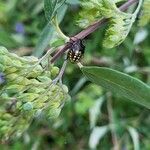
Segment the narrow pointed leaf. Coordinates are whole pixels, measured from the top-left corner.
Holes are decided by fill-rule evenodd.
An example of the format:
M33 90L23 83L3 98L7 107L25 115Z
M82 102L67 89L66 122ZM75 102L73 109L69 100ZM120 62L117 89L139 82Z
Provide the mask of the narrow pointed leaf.
M39 38L34 51L33 50L33 55L38 57L42 56L43 52L50 42L52 40L53 36L55 33L56 32L54 26L53 26L49 23L48 23L43 30L40 36L39 37ZM62 20L63 19L68 7L67 5L63 5L62 8L62 10L59 9L58 12L60 11L62 13L58 13L58 18L59 24Z
M109 130L109 127L107 126L99 126L101 127L96 127L92 130L89 141L89 147L92 149L96 149L97 145L99 144L101 140L104 136Z
M139 139L139 135L136 129L132 127L129 127L127 128L131 136L134 146L134 150L140 150L140 144Z
M101 97L97 99L94 104L90 109L89 111L89 115L90 125L91 129L95 127L97 121L100 116L101 112L102 105L104 101L104 97Z
M101 86L126 98L133 101L150 109L150 86L147 85L141 81L135 78L128 75L115 70L103 67L82 67L81 69L85 76L91 81Z
M51 20L55 15L58 9L64 4L66 0L44 0L44 7L46 19L49 21L51 21Z

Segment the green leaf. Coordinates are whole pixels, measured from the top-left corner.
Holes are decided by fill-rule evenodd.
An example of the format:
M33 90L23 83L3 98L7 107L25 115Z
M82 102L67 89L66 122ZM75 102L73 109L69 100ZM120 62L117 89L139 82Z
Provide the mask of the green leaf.
M47 46L48 45L54 31L54 27L50 24L49 25L49 22L43 30L40 36L34 51L33 50L33 55L39 57L42 55L44 50Z
M56 14L58 9L64 4L66 0L44 0L44 7L46 19L49 21L51 21L51 20Z
M106 126L102 126L98 127L98 126L93 129L90 136L89 143L89 147L94 150L95 149L96 149L98 145L101 141L101 140L106 134L109 130L109 126L107 124Z
M142 0L140 0L137 8L133 14L127 13L125 13L119 10L113 1L104 0L106 5L108 8L105 10L104 8L104 13L106 13L106 16L104 17L107 17L107 13L109 17L110 16L109 26L107 30L106 29L105 37L103 43L104 47L108 48L112 48L116 46L117 46L123 42L129 33L133 24L134 23L138 13L142 4ZM109 9L111 13L109 15L108 12Z
M94 105L90 108L89 112L89 116L90 124L91 129L94 128L97 122L98 118L100 118L101 114L102 105L104 101L104 97L101 96L101 97L97 99L94 103Z
M101 86L126 98L133 101L150 109L150 86L147 85L141 81L135 78L128 75L115 70L103 67L81 67L81 69L85 76L91 81Z
M108 48L112 48L116 46L117 46L123 42L129 33L134 22L140 9L143 0L139 0L138 6L137 7L134 13L125 13L119 10L116 3L120 2L122 0L91 0L87 1L83 0L84 1L81 1L82 10L79 14L79 18L77 22L77 23L80 27L85 28L95 22L103 18L108 18L108 23L109 25L106 31L105 36L103 43L104 47Z
M116 4L114 4L123 0L112 0L114 1L106 0L91 0L85 1L87 0L81 0L80 4L81 4L82 9L79 14L79 17L77 23L81 28L85 28L90 25L94 22L95 22L103 18L103 17L110 18L111 16L115 16L115 14L114 14L116 10Z
M134 150L140 150L140 144L139 139L139 135L136 129L132 127L129 127L127 128L129 132L133 142L134 146Z
M150 0L144 0L143 7L142 8L142 12L140 16L139 24L140 26L144 26L148 24L149 22L150 24L150 9L149 11L150 5Z
M33 55L39 57L43 54L44 49L46 48L54 36L54 35L56 32L54 26L53 26L49 23L48 23L43 30L39 38L36 46L34 52L33 50ZM67 5L63 5L61 10L57 10L62 12L60 13L58 13L58 19L59 23L61 22L64 17L65 14L68 7Z

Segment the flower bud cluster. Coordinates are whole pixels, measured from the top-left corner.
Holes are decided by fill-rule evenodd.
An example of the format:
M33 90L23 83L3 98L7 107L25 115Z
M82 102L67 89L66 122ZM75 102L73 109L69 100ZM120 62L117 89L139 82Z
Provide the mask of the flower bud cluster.
M44 63L40 62L36 57L28 56L24 57L20 57L15 54L8 52L4 47L0 47L0 105L0 139L6 140L12 137L20 136L29 126L31 122L34 117L38 117L42 113L44 112L48 118L56 118L59 114L67 96L68 90L65 85L59 85L53 83L52 79L56 77L60 69L48 63Z

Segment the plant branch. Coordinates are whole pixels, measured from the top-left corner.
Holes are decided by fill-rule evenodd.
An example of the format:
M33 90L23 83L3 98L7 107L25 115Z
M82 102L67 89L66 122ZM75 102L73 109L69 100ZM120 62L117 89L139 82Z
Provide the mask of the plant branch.
M84 39L84 38L92 33L107 22L109 20L107 19L104 18L104 19L98 21L94 23L82 31L73 37L77 37L75 38L73 39L76 40L76 38L79 39ZM63 53L69 49L71 45L69 44L71 43L67 43L67 44L62 47L64 48L59 49L53 57L52 56L51 63L54 63ZM122 11L128 10L126 9L133 4L138 2L138 0L129 0L121 6L118 8Z

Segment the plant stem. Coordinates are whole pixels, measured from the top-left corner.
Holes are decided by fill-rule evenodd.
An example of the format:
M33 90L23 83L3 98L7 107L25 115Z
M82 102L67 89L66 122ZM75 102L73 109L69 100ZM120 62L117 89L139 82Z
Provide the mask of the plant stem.
M65 45L60 49L58 49L58 50L54 56L52 58L50 62L53 63L65 52L70 48L70 44L69 43Z
M57 16L56 16L53 21L53 23L55 27L57 32L65 41L69 41L69 37L66 36L61 30L59 26L58 19L57 21Z
M92 33L107 22L109 20L107 19L104 19L100 20L94 23L82 31L73 37L76 37L75 39L76 41L76 38L79 39L84 39L84 38ZM54 56L52 57L51 62L52 63L53 63L66 51L70 48L70 44L68 42L63 48L58 50ZM118 8L122 11L125 11L127 8L133 4L138 2L138 0L129 0L121 6Z

